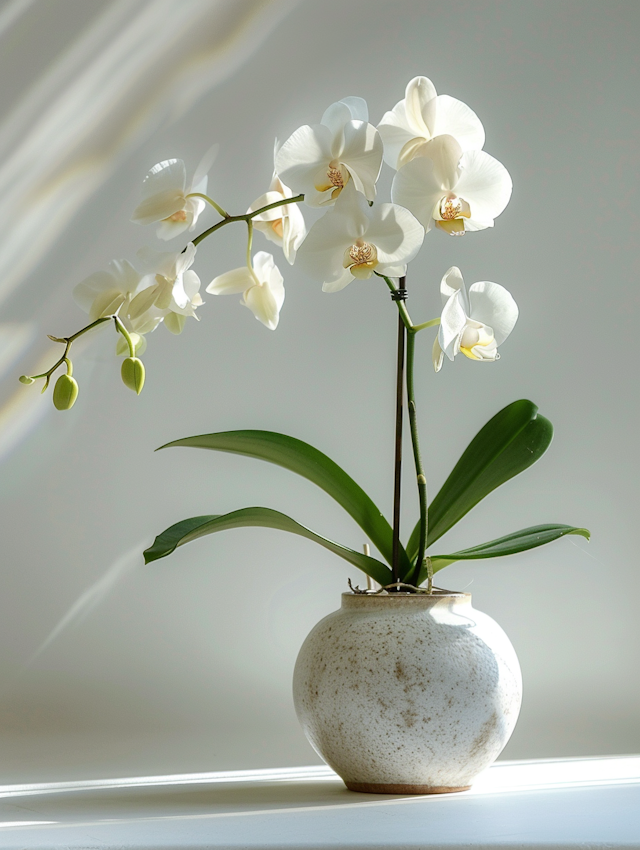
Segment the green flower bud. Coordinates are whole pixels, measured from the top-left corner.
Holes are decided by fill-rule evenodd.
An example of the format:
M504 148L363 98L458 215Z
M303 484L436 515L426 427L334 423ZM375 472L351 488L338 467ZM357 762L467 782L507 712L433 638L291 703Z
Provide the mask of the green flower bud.
M136 357L128 357L123 361L121 369L121 375L125 386L134 391L139 395L144 385L145 377L145 369L141 360Z
M57 410L69 410L74 404L78 394L78 385L75 379L69 375L65 374L60 376L57 380L53 392L53 403Z
M31 377L26 375L22 375L19 379L20 382L26 385L29 385L35 382L35 379Z

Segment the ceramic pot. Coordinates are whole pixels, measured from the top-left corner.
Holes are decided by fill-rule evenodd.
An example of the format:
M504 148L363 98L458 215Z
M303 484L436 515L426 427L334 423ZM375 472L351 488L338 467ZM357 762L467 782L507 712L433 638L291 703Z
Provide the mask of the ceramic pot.
M307 738L321 757L340 775L349 789L361 792L415 794L442 793L467 790L476 775L491 764L504 748L515 726L521 702L521 675L517 657L505 633L491 618L472 607L470 594L443 591L432 594L342 594L342 607L319 622L302 645L295 667L293 688L296 711Z

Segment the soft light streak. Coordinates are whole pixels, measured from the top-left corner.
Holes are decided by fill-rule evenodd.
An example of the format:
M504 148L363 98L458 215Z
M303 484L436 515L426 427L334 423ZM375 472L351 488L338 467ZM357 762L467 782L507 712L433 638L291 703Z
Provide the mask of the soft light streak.
M493 794L562 788L640 784L640 756L609 757L497 762L482 774L470 790L460 794L425 796L426 799L455 799L461 796ZM310 766L135 777L0 786L0 799L45 794L56 794L89 790L138 789L168 786L180 786L276 783L342 783L337 774L326 765ZM385 795L388 801L415 800L416 796L390 799Z
M142 563L142 552L146 541L143 539L125 553L113 563L102 577L81 594L53 629L29 660L27 666L34 662L62 633L72 625L80 622L104 600L126 573L131 571Z

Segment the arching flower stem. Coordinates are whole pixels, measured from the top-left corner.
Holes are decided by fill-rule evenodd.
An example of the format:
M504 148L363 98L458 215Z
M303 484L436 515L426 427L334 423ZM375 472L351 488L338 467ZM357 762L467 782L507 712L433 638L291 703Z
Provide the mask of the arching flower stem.
M133 341L129 333L123 323L117 315L114 315L113 317L116 328L118 332L122 334L126 341L128 346L131 358L135 358L135 346Z
M106 322L116 318L115 316L102 317L92 322L69 337L60 338L49 335L49 339L55 342L65 344L65 348L63 354L49 370L38 375L28 376L32 381L41 378L45 378L45 383L42 392L46 391L52 375L63 363L68 364L69 361L67 356L71 346L74 341L88 331Z
M202 193L196 192L186 194L186 198L196 197L200 198L204 200L212 206L222 217L226 219L230 217L228 213L219 205L212 199L207 195Z
M251 212L235 216L228 215L211 227L192 240L194 245L198 245L202 241L222 227L233 222L247 222L255 217L275 208L293 203L301 203L304 199L304 193L299 195L274 202Z
M225 225L235 222L246 222L248 229L247 266L252 271L251 258L250 254L252 242L253 226L252 219L257 216L269 210L292 203L301 203L304 199L304 194L300 194L294 197L280 200L246 214L231 216L208 197L199 193L190 193L194 196L201 197L211 203L223 217L221 221L203 232L192 241L196 245ZM135 347L132 340L123 324L116 314L112 314L97 319L70 336L62 338L49 336L52 341L65 344L65 349L61 358L46 372L33 376L24 376L32 379L45 378L45 384L42 391L46 390L49 384L51 376L59 366L63 364L73 341L95 327L109 321L114 320L118 331L125 337L132 357L135 357Z

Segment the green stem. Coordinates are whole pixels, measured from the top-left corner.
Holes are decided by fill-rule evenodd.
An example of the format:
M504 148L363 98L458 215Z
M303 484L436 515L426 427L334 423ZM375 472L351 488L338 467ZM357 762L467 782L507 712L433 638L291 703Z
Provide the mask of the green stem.
M413 326L412 330L415 332L432 327L439 326L441 322L440 317L428 321L414 326Z
M409 333L416 333L422 330L439 325L441 321L440 317L431 320L417 325L413 324L404 301L396 301L397 306L406 328ZM375 271L376 275L384 280L392 293L396 292L397 289L390 278Z
M420 449L417 422L417 415L415 398L414 371L415 340L416 330L409 330L407 342L407 364L406 379L410 429L417 481L420 512L420 530L418 552L415 566L407 581L415 583L414 579L419 575L426 549L428 529L427 484Z
M294 197L280 200L272 203L249 213L235 216L228 216L208 229L192 240L193 244L197 246L198 244L218 230L228 224L235 222L248 222L257 216L267 211L292 203L299 203L304 200L304 194L300 194Z
M208 203L224 218L229 218L229 214L219 205L211 198L205 194L196 192L187 195L186 198L194 197L198 197L204 200Z
M131 337L124 325L117 315L114 315L113 317L116 328L116 330L122 334L126 341L128 345L131 359L135 357L135 346Z
M48 381L51 376L56 369L68 360L67 355L73 342L85 333L97 326L113 319L115 316L110 316L97 319L70 336L65 338L60 338L49 336L52 341L65 344L65 349L62 355L56 363L46 372L30 377L34 379L44 378Z

